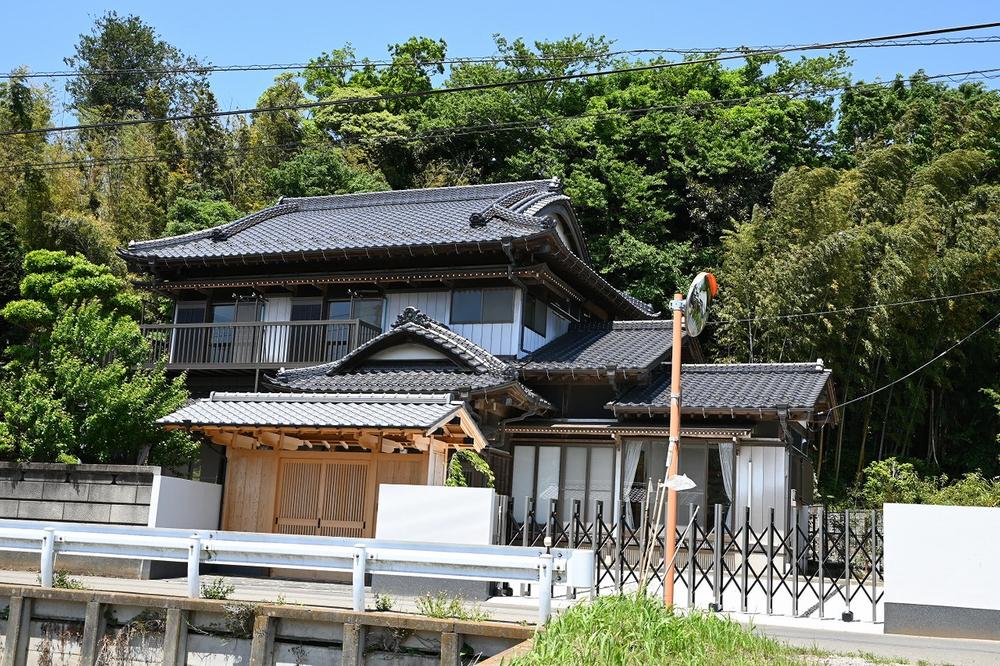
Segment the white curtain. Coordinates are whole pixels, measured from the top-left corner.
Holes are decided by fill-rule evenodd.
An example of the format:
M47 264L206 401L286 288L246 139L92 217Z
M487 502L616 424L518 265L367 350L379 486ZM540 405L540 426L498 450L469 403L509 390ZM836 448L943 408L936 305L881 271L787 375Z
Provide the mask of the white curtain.
M634 482L644 442L640 440L628 440L623 443L621 472L622 478L616 490L616 514L615 523L620 514L621 508L621 501L629 501L631 489ZM634 521L630 510L626 514L626 523L630 528L634 527Z
M720 442L718 446L721 471L724 485L725 492L731 507L734 502L734 479L735 457L735 444L732 440L725 442Z

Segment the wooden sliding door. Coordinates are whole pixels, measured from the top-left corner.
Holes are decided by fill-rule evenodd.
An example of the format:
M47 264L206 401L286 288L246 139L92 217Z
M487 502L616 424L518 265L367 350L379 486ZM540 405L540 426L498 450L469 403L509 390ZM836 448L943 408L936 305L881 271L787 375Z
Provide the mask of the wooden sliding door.
M353 537L373 537L373 522L369 508L374 505L373 489L368 479L372 473L370 457L362 454L353 456L349 454L334 459L281 457L280 461L275 519L275 533Z

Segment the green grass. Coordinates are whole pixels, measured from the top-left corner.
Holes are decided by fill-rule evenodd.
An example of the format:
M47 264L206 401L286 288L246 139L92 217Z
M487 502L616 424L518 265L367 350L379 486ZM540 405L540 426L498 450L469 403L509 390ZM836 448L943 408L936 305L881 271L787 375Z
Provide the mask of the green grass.
M538 635L530 651L510 661L513 666L558 665L632 666L662 664L682 664L694 666L787 665L806 663L779 642L752 633L733 621L713 615L697 613L686 615L675 614L665 609L659 601L647 596L621 595L601 597L592 602L580 604L564 612Z

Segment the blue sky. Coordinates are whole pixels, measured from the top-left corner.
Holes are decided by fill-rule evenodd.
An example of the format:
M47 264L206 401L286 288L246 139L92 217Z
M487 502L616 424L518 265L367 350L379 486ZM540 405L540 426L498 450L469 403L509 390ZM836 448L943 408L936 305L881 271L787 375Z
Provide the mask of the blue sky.
M302 61L350 41L360 56L384 59L386 45L416 34L446 39L451 57L493 54L492 33L529 40L558 38L574 33L607 35L621 48L698 47L829 41L1000 20L1000 10L985 0L949 0L945 2L858 0L823 2L779 0L731 2L666 0L643 2L541 2L505 1L488 3L460 2L283 2L248 0L238 3L181 0L118 3L56 0L46 3L6 3L4 24L0 29L0 70L26 64L36 71L65 69L62 58L71 54L79 33L89 31L93 18L108 10L137 14L157 28L163 37L186 52L218 65ZM929 74L1000 67L1000 44L855 50L855 76L869 80L924 68ZM275 73L226 73L213 76L213 86L222 108L251 107ZM1000 34L999 29L979 34Z

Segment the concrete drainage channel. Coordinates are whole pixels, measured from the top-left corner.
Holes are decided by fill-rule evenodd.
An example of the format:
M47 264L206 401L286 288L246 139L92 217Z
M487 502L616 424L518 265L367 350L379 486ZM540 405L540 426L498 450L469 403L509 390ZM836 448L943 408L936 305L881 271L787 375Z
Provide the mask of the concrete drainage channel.
M532 627L494 622L472 622L438 619L397 613L359 612L290 605L184 599L173 597L30 587L0 586L0 650L3 656L0 666L56 666L63 664L149 665L249 664L255 666L294 664L340 663L345 666L390 663L396 666L422 666L479 663L525 641L535 633Z

